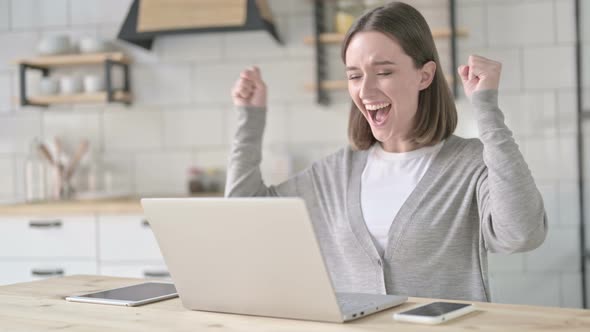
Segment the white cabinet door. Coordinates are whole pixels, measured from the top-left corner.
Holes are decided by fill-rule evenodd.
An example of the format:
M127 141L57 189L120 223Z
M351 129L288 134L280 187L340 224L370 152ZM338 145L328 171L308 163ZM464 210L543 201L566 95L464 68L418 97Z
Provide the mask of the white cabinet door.
M98 273L96 260L18 260L12 261L0 260L0 285L12 284L12 283L33 281L53 277L58 277L77 274L85 274L94 275Z
M96 222L94 216L82 216L80 217L60 217L50 218L4 217L0 218L0 258L63 258L88 259L96 259Z
M159 247L149 225L142 216L119 215L115 216L113 215L107 216L102 214L99 218L99 258L101 262L106 262L155 261L164 262Z
M123 277L142 278L150 279L171 280L167 268L163 263L155 262L153 264L143 263L127 263L123 264L105 263L100 265L100 275Z

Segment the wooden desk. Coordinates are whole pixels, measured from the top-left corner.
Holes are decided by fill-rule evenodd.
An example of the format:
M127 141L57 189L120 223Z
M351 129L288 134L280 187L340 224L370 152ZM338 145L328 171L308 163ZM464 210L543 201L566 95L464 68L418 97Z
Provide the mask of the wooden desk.
M404 305L351 322L342 324L324 323L204 312L190 311L183 308L178 298L134 308L68 302L64 300L65 296L139 283L143 279L129 279L98 276L74 276L27 283L22 283L0 287L0 331L46 331L58 329L64 331L209 331L363 331L516 331L590 331L590 310L572 309L481 303L476 303L476 312L441 325L432 326L397 322L392 319L392 313L431 300L422 298L412 298Z

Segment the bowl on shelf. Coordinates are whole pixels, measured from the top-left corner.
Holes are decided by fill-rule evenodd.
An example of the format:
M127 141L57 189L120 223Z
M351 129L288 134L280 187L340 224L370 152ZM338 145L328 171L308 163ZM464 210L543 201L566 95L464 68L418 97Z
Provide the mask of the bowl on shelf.
M105 83L103 77L99 75L86 75L83 80L84 92L89 93L100 92L105 90Z
M93 37L84 37L79 40L78 47L81 53L101 53L109 51L109 47L107 41L99 38Z
M46 96L55 95L59 93L59 91L60 85L58 80L54 78L50 77L43 77L40 79L39 86L39 91L40 95Z
M78 76L64 76L60 78L60 88L61 94L66 94L64 95L81 93L83 90L83 86L82 79Z
M51 35L43 38L38 45L38 52L42 55L53 55L66 54L71 52L72 50L71 44L69 36L65 35Z

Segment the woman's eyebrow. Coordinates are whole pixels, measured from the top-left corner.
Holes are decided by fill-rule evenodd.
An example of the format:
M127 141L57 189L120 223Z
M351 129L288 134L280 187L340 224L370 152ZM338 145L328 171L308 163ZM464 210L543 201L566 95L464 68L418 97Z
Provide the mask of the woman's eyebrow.
M391 61L386 60L384 61L375 61L370 64L374 65L396 65L396 63Z
M383 60L385 61L375 61L370 64L374 66L385 65L396 65L396 63L388 60ZM346 66L346 71L357 70L360 68L353 66Z

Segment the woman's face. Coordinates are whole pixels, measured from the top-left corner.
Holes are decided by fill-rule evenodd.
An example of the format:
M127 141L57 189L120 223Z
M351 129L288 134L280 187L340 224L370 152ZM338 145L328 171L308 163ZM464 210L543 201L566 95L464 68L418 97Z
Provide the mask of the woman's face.
M413 120L417 110L419 92L427 87L431 83L436 67L435 63L431 61L419 69L415 68L412 58L406 54L398 43L381 32L374 31L358 32L352 38L346 51L346 73L348 81L348 90L352 99L369 123L374 137L379 141L385 144L398 141L406 141L414 126Z

